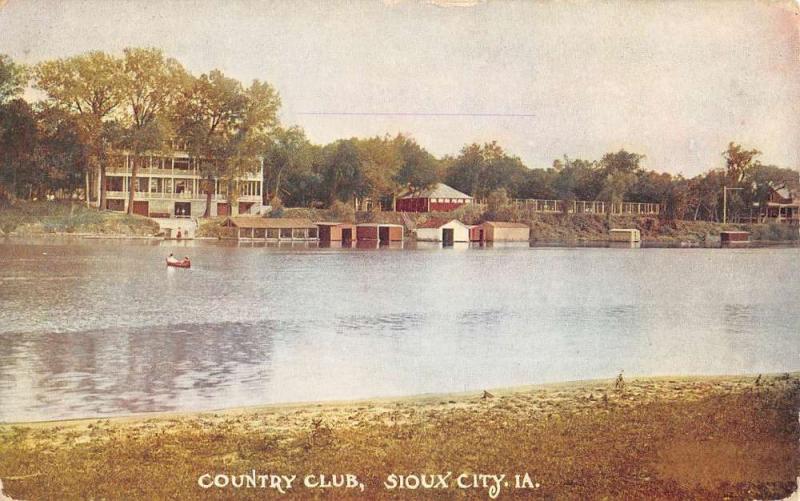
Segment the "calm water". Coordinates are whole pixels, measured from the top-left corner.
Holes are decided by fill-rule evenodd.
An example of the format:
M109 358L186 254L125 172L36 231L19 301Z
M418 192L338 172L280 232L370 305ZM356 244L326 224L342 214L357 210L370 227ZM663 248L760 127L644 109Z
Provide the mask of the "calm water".
M613 377L621 368L629 375L743 373L800 370L800 248L744 249L670 249L532 248L379 250L241 247L211 243L161 243L77 240L53 242L0 240L0 421L68 418L152 411L209 409L276 402L325 400L469 390L540 382ZM166 269L162 260L171 251L193 257L192 270Z

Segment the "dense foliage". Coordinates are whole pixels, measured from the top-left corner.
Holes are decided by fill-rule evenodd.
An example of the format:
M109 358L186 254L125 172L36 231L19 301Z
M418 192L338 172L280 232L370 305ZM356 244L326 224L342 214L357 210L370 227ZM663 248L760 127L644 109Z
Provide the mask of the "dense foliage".
M725 166L691 178L643 169L641 154L620 150L596 159L561 158L547 168L530 168L495 142L465 145L456 156L435 157L408 135L341 139L326 145L312 144L298 126L282 126L277 119L281 100L270 84L256 80L247 86L215 69L197 77L157 49L128 48L119 56L95 51L26 68L0 54L0 198L41 198L50 194L84 197L90 174L104 174L110 151L121 148L139 153L168 148L176 139L196 156L216 160L199 163L204 178L230 180L253 165L254 160L263 157L265 202L278 206L323 207L365 199L391 207L392 197L406 187L422 188L441 182L494 205L521 198L650 202L661 204L668 219L721 220L723 186L738 189L728 192L729 218L746 216L769 195L769 185L800 189L797 170L759 163L760 151L731 142L721 156ZM32 104L19 97L30 82L44 94L44 100ZM210 181L203 190L210 196Z

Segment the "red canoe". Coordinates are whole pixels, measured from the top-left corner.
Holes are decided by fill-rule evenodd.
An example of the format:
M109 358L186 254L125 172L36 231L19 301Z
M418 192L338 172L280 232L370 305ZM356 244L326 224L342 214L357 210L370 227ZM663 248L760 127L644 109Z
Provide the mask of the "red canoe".
M171 261L167 258L166 265L168 266L180 268L189 268L191 267L191 263L189 259L177 260Z

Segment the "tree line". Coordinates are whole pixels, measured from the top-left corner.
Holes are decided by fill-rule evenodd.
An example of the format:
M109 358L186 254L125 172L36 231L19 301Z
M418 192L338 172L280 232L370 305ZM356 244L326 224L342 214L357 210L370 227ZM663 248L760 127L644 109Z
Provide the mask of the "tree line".
M105 170L113 151L124 149L135 155L168 150L172 140L178 139L199 162L208 211L216 179L229 183L228 198L237 198L233 179L252 168L254 161L263 158L265 203L281 206L328 207L336 203L368 198L387 206L403 188L425 188L441 181L480 200L495 197L577 200L631 201L663 204L665 216L676 219L721 220L722 186L741 189L729 193L729 215L745 215L767 197L770 185L785 185L798 190L798 171L759 162L760 151L731 142L721 154L726 165L691 178L643 169L641 154L620 150L594 160L562 157L546 168L530 168L495 142L465 145L456 155L436 157L407 135L341 139L325 145L312 144L299 126L286 126L279 122L280 95L269 83L255 79L248 86L218 70L194 76L176 60L153 48L127 48L119 55L96 51L26 67L0 54L0 200L41 198L55 191L89 196L89 177L100 172L99 207L105 207ZM30 84L43 97L31 104L20 96ZM133 163L128 208L132 211L138 165Z

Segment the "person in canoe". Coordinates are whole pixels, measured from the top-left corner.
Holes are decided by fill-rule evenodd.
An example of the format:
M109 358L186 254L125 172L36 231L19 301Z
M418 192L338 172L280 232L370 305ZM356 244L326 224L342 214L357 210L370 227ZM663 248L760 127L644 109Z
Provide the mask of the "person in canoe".
M191 264L190 259L186 256L180 260L174 257L174 253L170 253L166 260L167 267L168 266L184 268L190 268Z

